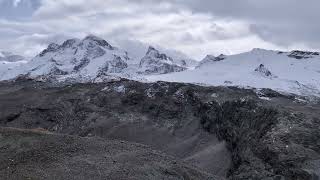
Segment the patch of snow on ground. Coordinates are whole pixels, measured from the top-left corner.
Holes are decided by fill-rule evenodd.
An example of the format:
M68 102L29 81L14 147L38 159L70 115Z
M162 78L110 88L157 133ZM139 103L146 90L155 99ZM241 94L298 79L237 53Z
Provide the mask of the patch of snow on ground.
M125 86L121 85L121 86L114 87L114 90L119 93L125 93L126 91L126 90Z
M269 101L272 100L268 97L259 97L260 99Z

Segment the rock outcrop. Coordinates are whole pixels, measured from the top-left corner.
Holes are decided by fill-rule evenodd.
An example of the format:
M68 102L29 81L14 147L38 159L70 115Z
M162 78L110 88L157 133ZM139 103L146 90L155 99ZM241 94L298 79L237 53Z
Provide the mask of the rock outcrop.
M179 72L183 71L187 69L186 67L180 66L174 63L173 59L165 54L161 53L153 47L150 46L146 54L141 60L139 67L139 73L144 74L165 74L175 72Z

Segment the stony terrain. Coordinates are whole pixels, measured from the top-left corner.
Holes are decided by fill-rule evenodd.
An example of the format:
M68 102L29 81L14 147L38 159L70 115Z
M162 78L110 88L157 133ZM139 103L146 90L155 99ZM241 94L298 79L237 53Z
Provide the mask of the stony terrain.
M19 179L23 178L36 179L79 179L83 177L87 179L227 179L278 179L305 180L320 179L320 106L319 99L313 99L291 95L283 95L268 89L257 90L241 89L233 87L204 87L190 84L161 82L147 84L123 79L118 81L96 84L50 84L21 78L14 82L0 82L0 127L0 157L1 162L0 179ZM38 129L31 131L19 129ZM85 167L89 172L81 170ZM13 127L18 129L7 129Z
M203 172L181 163L175 159L152 149L144 145L131 143L122 141L109 140L107 141L100 138L82 138L74 136L58 135L34 130L32 131L15 129L1 128L0 131L1 154L0 159L0 179L16 179L66 179L83 180L92 179L137 180L162 179L174 180L183 179L209 179L214 180L216 178L209 174Z

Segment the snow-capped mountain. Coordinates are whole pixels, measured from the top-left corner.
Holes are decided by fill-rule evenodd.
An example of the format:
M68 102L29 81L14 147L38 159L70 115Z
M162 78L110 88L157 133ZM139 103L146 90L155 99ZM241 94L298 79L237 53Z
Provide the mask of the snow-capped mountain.
M142 74L165 74L175 72L180 72L186 70L187 63L185 62L181 62L182 64L180 65L176 64L173 59L165 54L161 53L153 47L150 46L146 54L141 60L139 67L139 73Z
M191 65L195 63L190 59L174 59L159 51L152 47L149 48L146 54L141 60L133 58L131 58L128 52L113 46L103 39L92 35L90 35L82 39L71 39L67 40L61 44L52 43L38 55L27 63L19 67L1 71L0 80L7 80L22 76L35 79L46 80L70 81L83 82L98 82L108 80L111 78L120 77L135 79L139 79L141 75L152 74L160 74L184 71Z
M14 79L21 76L44 81L50 80L80 82L95 82L108 81L115 78L125 78L146 81L168 81L194 83L206 85L238 86L252 88L270 88L282 92L303 95L309 95L320 96L320 56L319 52L298 51L286 52L257 49L244 53L230 56L222 55L216 57L211 55L206 56L203 60L196 65L193 61L189 59L173 58L151 46L149 47L145 56L140 59L131 57L127 51L121 49L113 46L103 39L90 35L81 40L79 39L70 39L61 44L51 44L44 50L31 60L23 64L14 62L3 61L0 65L0 80L7 80ZM189 67L191 63L194 67ZM1 57L5 56L2 52Z
M202 61L200 66L194 70L188 70L183 72L145 77L151 81L160 80L164 81L181 82L196 83L208 85L236 86L260 88L269 88L283 92L292 93L303 95L311 95L320 96L320 58L319 53L315 52L294 51L290 52L284 52L259 49L254 49L252 51L240 54L228 56L225 56L223 60L215 61L215 58L208 58L208 60Z
M128 66L127 62L131 60L128 56L128 53L124 51L112 46L106 41L95 36L90 35L81 40L77 39L70 39L59 45L54 43L49 45L48 48L43 51L28 63L20 67L7 72L1 79L9 79L14 78L20 75L26 75L29 77L34 78L40 76L45 76L62 80L70 78L82 79L92 79L109 74L117 74L122 72Z

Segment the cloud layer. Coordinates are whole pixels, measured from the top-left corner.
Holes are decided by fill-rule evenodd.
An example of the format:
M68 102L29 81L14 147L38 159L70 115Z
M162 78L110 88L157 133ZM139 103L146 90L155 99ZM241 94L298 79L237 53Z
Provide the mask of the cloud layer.
M294 48L315 49L320 45L320 36L316 34L320 31L320 26L316 21L320 16L316 8L320 5L320 1L312 0L306 2L295 0L263 0L259 1L253 0L227 0L223 1L217 0L167 0L93 0L89 1L85 0L0 0L0 48L30 56L34 55L51 42L59 43L67 38L74 37L81 38L88 34L95 34L104 38L114 44L133 51L138 57L144 50L138 50L135 46L144 48L149 44L169 49L174 49L183 52L189 56L199 59L207 54L217 55L221 53L230 54L246 51L256 47L271 49L290 49Z

